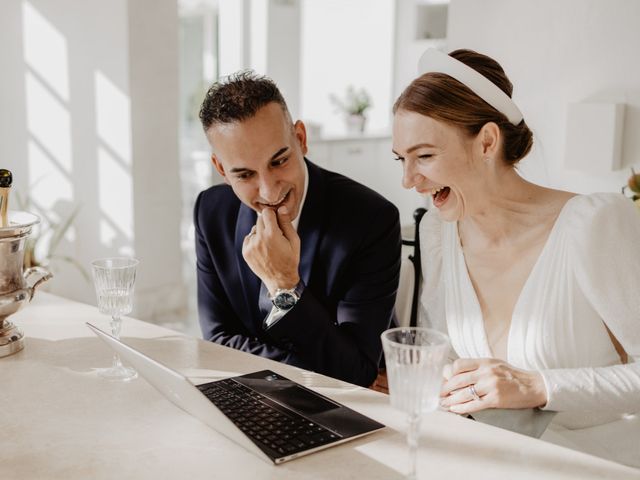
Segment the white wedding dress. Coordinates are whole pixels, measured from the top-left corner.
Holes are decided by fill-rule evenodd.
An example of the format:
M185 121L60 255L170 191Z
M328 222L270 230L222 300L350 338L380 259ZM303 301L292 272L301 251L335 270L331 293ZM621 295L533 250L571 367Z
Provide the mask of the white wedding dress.
M547 440L640 468L640 214L631 201L620 194L577 195L568 201L560 213L515 305L508 337L507 361L516 367L541 372L548 392L547 409L559 412L542 438ZM435 208L425 215L420 225L423 279L421 324L447 332L458 357L477 358L493 357L485 335L482 312L468 273L455 222L442 222ZM628 353L628 363L623 365L608 334L607 327Z

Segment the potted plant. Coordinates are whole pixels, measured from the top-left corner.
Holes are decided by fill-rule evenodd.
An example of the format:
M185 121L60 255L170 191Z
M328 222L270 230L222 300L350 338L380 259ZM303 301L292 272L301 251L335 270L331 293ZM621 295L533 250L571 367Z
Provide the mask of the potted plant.
M330 99L337 109L345 115L345 122L346 128L349 133L363 133L366 125L366 112L372 105L371 98L367 91L363 88L357 89L350 84L347 88L344 98L341 98L334 94L330 94Z

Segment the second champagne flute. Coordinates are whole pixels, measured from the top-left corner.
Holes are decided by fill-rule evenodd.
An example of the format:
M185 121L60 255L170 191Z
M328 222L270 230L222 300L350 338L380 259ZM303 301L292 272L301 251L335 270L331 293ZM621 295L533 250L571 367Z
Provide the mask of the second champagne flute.
M423 412L435 411L438 407L443 376L443 369L450 347L449 338L444 334L432 329L421 327L401 327L387 330L381 334L387 371L391 406L406 413L408 422L407 441L409 449L409 469L406 479L415 480L417 476L417 455L421 417Z
M112 335L116 338L120 339L121 323L121 317L130 313L133 307L133 294L136 275L136 269L139 262L136 258L118 257L113 257L95 260L91 263L99 311L112 317L111 324ZM114 353L112 367L97 370L99 375L110 380L119 381L128 381L137 377L137 372L132 368L123 366L118 355Z

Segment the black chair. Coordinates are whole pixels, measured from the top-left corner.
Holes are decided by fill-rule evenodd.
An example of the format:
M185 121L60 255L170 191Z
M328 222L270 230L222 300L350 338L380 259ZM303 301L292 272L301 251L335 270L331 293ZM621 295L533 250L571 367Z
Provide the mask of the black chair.
M413 281L411 286L412 292L411 297L410 326L416 326L417 322L420 290L421 270L420 240L419 227L420 222L427 211L425 208L417 208L414 212L413 216L414 220L414 234L413 239L402 239L402 245L413 247L413 253L407 257L413 267ZM401 319L398 320L402 323Z

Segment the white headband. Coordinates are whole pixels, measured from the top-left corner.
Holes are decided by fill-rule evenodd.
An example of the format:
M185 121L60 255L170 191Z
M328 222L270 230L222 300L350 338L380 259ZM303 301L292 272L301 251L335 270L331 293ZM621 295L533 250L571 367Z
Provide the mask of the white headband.
M452 57L433 48L425 50L418 63L418 74L420 75L431 72L436 73L442 73L448 75L457 80L466 86L482 99L498 111L504 114L512 125L517 125L522 121L523 116L519 109L510 97L492 82L484 76L472 68Z

